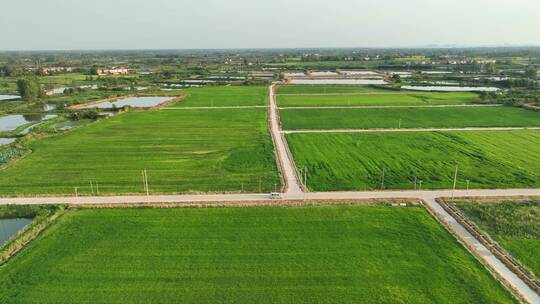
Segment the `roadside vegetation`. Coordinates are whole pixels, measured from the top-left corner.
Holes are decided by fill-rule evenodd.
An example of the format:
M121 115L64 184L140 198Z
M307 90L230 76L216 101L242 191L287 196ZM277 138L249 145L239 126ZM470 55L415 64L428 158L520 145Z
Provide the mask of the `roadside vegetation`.
M307 169L307 186L314 191L361 190L396 189L412 189L416 186L426 189L452 189L455 166L459 167L457 187L464 190L468 183L470 188L540 188L540 163L537 158L540 152L540 131L482 131L480 132L405 132L326 134L288 134L287 139L296 164L299 170Z
M314 206L293 208L275 207L242 208L132 209L85 209L69 211L26 248L0 269L0 302L21 303L97 302L102 303L170 303L174 302L189 303L289 303L293 302L350 303L516 303L507 290L434 219L421 207L402 208L381 206Z
M540 274L540 200L532 200L528 201L502 201L494 202L490 201L486 202L478 201L460 201L452 202L452 204L459 208L468 218L506 250L523 265L539 278Z

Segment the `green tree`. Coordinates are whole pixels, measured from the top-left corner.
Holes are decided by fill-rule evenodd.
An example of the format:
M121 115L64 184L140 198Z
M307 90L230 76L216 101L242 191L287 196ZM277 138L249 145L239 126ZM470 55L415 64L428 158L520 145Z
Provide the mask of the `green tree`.
M528 78L535 80L538 78L537 73L537 69L533 66L528 66L525 70L525 76Z
M41 95L42 97L42 92L41 87L37 79L33 78L25 78L23 79L19 79L17 82L18 90L20 95L23 100L28 101L34 101L40 97Z

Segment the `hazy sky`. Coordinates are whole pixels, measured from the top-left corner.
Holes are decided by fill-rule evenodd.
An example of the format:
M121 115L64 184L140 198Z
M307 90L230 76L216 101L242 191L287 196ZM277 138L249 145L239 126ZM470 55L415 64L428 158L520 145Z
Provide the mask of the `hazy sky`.
M331 47L371 47L445 45L451 44L466 45L540 45L540 0L276 0L270 1L250 0L6 0L0 0L0 49L40 50L47 49L129 49L226 48Z

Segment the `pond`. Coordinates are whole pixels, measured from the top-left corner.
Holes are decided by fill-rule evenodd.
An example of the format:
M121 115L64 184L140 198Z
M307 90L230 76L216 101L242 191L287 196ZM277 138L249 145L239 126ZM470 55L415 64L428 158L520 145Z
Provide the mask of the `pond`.
M22 218L19 218L15 219L0 219L0 246L2 245L19 231L27 225L31 223L33 221L30 219Z
M7 145L12 143L17 139L15 138L0 138L0 146L5 145Z
M9 115L0 117L0 132L7 132L15 130L19 127L31 123L35 123L50 119L58 117L56 115L52 115L30 114L20 115L19 113L14 115Z
M401 89L420 91L429 91L452 92L482 92L480 91L492 92L499 91L499 88L493 87L469 87L449 86L402 86Z
M110 109L115 107L120 108L127 106L139 108L145 108L154 107L174 99L176 97L146 96L144 97L130 97L121 99L111 102L104 102L85 106L84 108L89 108Z
M4 101L15 100L20 98L20 96L14 95L0 95L0 101Z
M293 79L288 83L293 84L311 84L315 85L322 84L342 84L347 85L351 84L366 85L383 85L388 84L384 80L380 79Z
M57 105L55 104L43 104L42 108L44 112L45 111L48 112L48 111L52 111L56 109L57 109Z

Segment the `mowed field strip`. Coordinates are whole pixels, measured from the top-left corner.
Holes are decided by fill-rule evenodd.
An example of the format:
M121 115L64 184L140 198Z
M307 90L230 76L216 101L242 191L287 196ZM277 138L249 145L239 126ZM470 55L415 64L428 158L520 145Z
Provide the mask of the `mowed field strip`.
M268 130L268 113L266 109L221 109L181 111L150 111L127 113L80 128L65 135L59 135L30 143L31 153L0 171L0 195L73 194L77 186L79 194L98 194L108 194L143 193L142 170L147 170L150 193L237 192L252 192L269 191L280 185L272 144ZM215 87L225 100L229 97L224 92L233 87ZM267 88L257 88L257 92L265 93ZM238 92L235 88L230 90L235 97ZM206 87L205 92L212 90Z
M524 131L441 132L406 132L318 134L288 134L286 137L298 168L306 168L308 173L308 189L315 191L402 189L413 189L415 178L418 187L422 186L426 189L452 189L455 166L459 165L459 170L457 187L463 190L467 185L467 179L471 188L540 188L540 163L537 156L540 151L540 131Z
M83 302L110 303L291 303L295 302L340 303L516 303L512 297L473 256L422 207L401 208L382 206L313 206L305 207L211 208L161 209L86 209L69 211L0 270L0 302L19 303L79 303Z
M282 127L285 130L334 129L374 129L397 128L456 128L479 127L540 127L540 113L520 108L510 107L469 107L465 108L435 108L363 109L359 108L349 109L292 109L280 110Z

